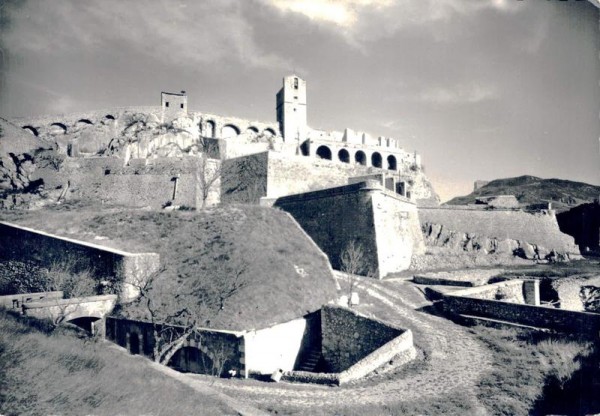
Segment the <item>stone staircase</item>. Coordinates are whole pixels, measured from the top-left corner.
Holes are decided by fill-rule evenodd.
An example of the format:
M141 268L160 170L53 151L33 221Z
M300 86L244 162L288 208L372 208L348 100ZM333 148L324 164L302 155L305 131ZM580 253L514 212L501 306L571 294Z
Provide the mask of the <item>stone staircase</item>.
M315 369L321 357L321 349L313 349L311 348L305 353L304 358L296 370L299 371L314 372Z

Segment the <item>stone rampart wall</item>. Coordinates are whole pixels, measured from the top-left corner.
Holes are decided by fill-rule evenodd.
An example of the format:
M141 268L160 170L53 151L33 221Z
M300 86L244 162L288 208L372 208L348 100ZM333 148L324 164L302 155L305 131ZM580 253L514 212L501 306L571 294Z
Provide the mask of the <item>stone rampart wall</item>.
M362 316L356 312L347 308L326 305L321 309L322 318L322 353L329 372L343 372L379 348L403 334L404 330L378 320ZM371 371L384 362L374 359L369 360ZM360 372L357 368L352 374L357 374ZM410 342L412 346L412 336Z
M159 268L159 255L155 253L130 253L98 245L62 237L4 222L0 222L0 257L8 260L25 261L31 262L42 267L49 268L58 264L75 273L88 270L97 280L108 280L114 283L118 289L121 301L129 301L137 296L137 292L130 283L142 282L150 274Z
M551 307L537 306L526 304L511 303L497 300L485 299L478 299L473 297L457 295L453 293L444 295L444 309L449 312L455 314L477 316L499 320L518 324L551 329L571 333L579 333L591 336L596 338L600 329L600 314L564 310Z
M266 196L267 188L268 152L256 154L232 159L224 160L222 164L222 177L220 186L221 194L221 201L224 203L248 203L259 204L260 198Z
M387 274L408 269L413 252L422 252L424 248L415 205L400 196L386 192L380 184L371 181L280 198L276 201L275 206L289 212L322 250L326 253L334 269L341 269L340 257L343 250L352 242L363 249L364 268L358 272L363 275L369 274L381 278Z
M365 267L360 274L366 274L370 271L375 272L379 269L376 237L371 190L363 187L364 183L281 198L276 201L275 206L291 214L294 218L319 247L328 257L333 268L339 270L341 266L340 256L343 250L352 242L362 248Z
M580 254L574 243L573 238L560 232L555 215L544 211L532 213L516 210L492 210L470 209L457 209L445 207L437 208L419 208L420 223L438 224L455 231L493 238L500 240L512 239L541 246L548 250L555 250L559 252Z

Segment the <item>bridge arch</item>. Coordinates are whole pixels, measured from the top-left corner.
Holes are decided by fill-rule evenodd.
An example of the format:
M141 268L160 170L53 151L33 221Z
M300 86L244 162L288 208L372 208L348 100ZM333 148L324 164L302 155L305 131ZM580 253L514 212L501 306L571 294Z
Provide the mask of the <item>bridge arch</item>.
M374 152L371 156L371 163L373 167L381 168L382 166L382 157L380 153L376 152Z
M360 165L365 166L367 165L367 159L366 155L362 150L361 152L360 150L356 152L354 158L355 162Z
M32 134L37 137L39 136L39 131L35 127L28 125L24 126L21 128L28 131Z
M113 115L109 114L108 114L104 116L105 119L114 121L115 119L115 117Z
M83 126L92 125L94 124L91 120L87 119L80 119L76 122L76 126Z
M259 133L259 129L258 128L254 126L251 126L247 128L246 131L248 133L258 134Z
M240 134L241 132L240 128L235 125L231 124L224 125L221 131L221 137L223 138L227 138L234 137Z
M317 148L316 153L317 157L321 159L332 160L332 153L329 147L325 146L326 145L322 145Z
M350 163L350 155L347 149L341 149L338 153L338 160L344 163Z

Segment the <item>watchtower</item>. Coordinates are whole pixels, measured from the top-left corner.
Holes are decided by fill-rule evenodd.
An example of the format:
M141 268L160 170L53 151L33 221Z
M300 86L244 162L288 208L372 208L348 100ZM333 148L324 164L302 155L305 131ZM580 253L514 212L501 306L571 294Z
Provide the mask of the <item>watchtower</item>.
M291 75L283 78L283 86L276 96L276 104L277 118L284 141L288 142L292 142L296 140L303 141L306 137L307 118L306 97L306 82L296 75Z
M187 102L187 95L185 91L181 91L180 93L161 92L161 97L162 121L171 120L180 116L187 114L188 103Z

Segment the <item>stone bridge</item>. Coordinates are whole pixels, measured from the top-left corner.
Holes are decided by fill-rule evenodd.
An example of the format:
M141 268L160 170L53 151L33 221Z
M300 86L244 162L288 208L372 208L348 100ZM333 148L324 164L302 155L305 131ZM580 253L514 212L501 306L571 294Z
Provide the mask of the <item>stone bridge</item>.
M101 295L88 297L64 299L53 298L30 302L22 304L22 310L24 315L44 319L50 319L56 322L70 322L87 330L94 334L96 330L94 323L106 317L113 309L117 302L118 295Z

